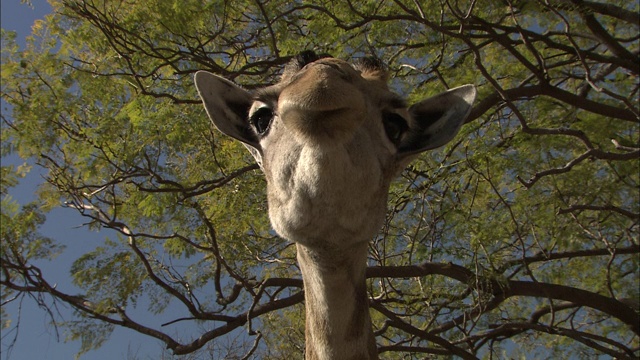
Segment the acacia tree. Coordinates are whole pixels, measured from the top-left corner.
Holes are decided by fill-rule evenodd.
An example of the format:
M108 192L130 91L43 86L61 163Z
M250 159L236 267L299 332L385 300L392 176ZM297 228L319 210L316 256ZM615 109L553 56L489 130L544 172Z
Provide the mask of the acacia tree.
M269 229L263 179L251 157L235 142L212 130L192 84L193 73L204 68L250 88L272 83L290 57L305 48L343 58L374 56L389 64L393 89L415 100L467 82L478 85L479 99L459 137L445 148L419 157L392 186L386 224L371 242L368 272L370 304L379 350L384 358L460 357L465 358L560 354L580 358L603 356L636 359L639 355L639 161L640 153L638 93L640 23L637 2L568 0L508 1L444 0L423 2L404 0L296 1L270 0L208 1L152 1L51 0L55 12L34 26L28 47L19 51L10 33L2 32L2 98L12 109L2 116L2 155L16 153L47 170L36 203L20 207L6 195L26 168L2 167L2 305L28 295L74 308L76 317L63 323L51 312L51 320L63 326L89 350L99 346L115 327L125 327L160 340L174 354L197 354L203 350L227 357L301 358L303 352L302 285L292 246ZM88 218L90 228L113 230L67 267L79 291L57 288L36 264L64 250L62 241L36 232L48 210L63 206ZM148 312L173 317L163 326L148 325L135 316L139 298L149 299ZM242 334L225 352L211 345ZM190 338L174 335L178 325L191 328ZM164 313L169 305L181 312ZM12 316L3 311L3 324Z

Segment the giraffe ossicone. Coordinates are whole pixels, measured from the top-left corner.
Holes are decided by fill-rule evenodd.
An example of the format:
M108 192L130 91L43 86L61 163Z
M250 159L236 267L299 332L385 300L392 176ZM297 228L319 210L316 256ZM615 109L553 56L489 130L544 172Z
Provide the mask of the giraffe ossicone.
M384 219L390 183L418 153L443 146L456 135L469 113L476 95L474 85L464 85L408 106L402 98L387 88L387 71L379 61L366 58L352 64L335 58L320 58L312 52L305 52L291 61L286 67L278 83L258 90L248 91L223 78L204 71L196 72L195 83L210 119L221 132L242 142L250 151L266 176L269 216L273 228L281 236L296 243L305 290L306 322L306 359L378 359L376 345L368 309L368 300L365 283L368 243L378 231Z

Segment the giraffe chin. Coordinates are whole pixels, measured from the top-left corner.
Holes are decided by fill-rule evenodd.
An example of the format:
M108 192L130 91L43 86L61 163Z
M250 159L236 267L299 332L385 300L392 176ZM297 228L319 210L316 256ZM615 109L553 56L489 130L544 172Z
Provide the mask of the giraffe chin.
M338 194L339 200L332 200L327 196L310 197L302 191L298 189L295 196L287 201L282 202L274 196L269 196L269 216L274 230L282 237L286 239L313 249L322 253L326 253L329 258L334 258L341 253L349 253L348 249L359 243L366 243L375 236L384 220L384 206L387 198L386 194L382 194L378 197L368 197L366 202L349 201L344 194ZM354 210L355 206L365 210L358 211Z

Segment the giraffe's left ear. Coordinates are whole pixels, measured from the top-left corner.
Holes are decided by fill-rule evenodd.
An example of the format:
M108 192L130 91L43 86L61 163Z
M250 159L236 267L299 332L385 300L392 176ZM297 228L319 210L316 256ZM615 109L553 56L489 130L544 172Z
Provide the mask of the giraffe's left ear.
M251 129L247 120L247 116L252 102L252 97L250 93L244 89L228 80L205 71L198 71L194 77L195 85L202 100L207 113L214 126L223 133L236 139L241 141L250 152L260 166L262 166L262 157L260 144L255 132Z
M206 111L212 122L221 132L238 140L258 150L260 149L259 141L256 135L250 128L247 120L248 113L252 102L252 98L250 93L232 82L223 78L205 71L198 71L194 77L195 84L199 94L204 104Z
M399 155L408 156L439 147L444 145L454 138L469 114L476 96L475 85L465 85L450 90L412 105L409 109L410 118L407 131L398 145Z

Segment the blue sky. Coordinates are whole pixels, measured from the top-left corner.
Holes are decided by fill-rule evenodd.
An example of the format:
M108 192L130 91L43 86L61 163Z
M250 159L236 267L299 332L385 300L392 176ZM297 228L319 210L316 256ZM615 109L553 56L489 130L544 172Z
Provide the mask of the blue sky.
M10 353L8 347L14 338L15 328L3 331L0 350L0 359L25 360L52 360L73 359L80 347L79 342L64 342L65 334L61 328L58 338L54 327L50 323L43 310L37 307L36 302L28 297L21 302L16 301L7 305L6 309L14 324L19 320L18 337ZM106 236L115 236L106 232L91 232L81 226L86 220L70 209L57 209L47 215L47 221L41 229L41 233L56 240L68 247L66 251L52 262L42 262L35 264L43 270L50 282L57 284L58 288L73 294L76 290L69 280L69 269L71 262L81 254L100 244ZM160 342L126 329L116 329L107 343L101 349L84 354L81 359L109 360L118 359L140 359L157 358L161 354L163 346ZM3 29L17 32L19 44L23 45L26 37L30 34L32 25L36 19L42 19L44 15L52 11L48 3L42 0L32 0L32 7L17 0L1 0L0 5L0 24ZM34 191L42 180L43 173L36 166L21 184L10 191L10 195L21 204L34 200ZM2 165L25 163L25 161L15 156L2 157ZM57 308L64 320L72 320L71 311L61 303ZM152 319L147 314L148 321L156 323L159 319ZM7 104L2 103L2 112Z

